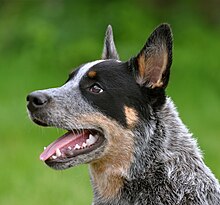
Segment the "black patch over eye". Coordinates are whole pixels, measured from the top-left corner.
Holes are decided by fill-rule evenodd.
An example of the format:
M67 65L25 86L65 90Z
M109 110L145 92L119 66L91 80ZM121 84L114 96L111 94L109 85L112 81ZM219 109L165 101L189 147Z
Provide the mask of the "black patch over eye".
M92 85L89 89L90 92L96 94L102 93L103 91L103 90L99 84L96 83Z

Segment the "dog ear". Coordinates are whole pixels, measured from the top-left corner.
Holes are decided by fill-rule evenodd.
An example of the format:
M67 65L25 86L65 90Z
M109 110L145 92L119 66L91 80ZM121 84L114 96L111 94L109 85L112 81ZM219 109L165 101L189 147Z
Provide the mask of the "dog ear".
M102 59L114 59L119 60L119 56L116 49L114 42L113 35L113 31L111 26L110 24L107 28L104 41L104 46L102 55Z
M166 88L167 84L168 84L170 71L170 67L172 63L172 32L170 26L167 24L162 24L156 28L150 36L147 41L145 45L138 55L134 58L130 60L131 66L135 72L136 82L142 86L145 86L149 88Z

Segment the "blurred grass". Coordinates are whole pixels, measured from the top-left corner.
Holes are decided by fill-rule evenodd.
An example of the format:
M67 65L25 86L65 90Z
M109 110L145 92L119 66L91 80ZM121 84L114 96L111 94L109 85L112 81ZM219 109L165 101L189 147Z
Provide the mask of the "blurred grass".
M70 70L82 63L100 58L104 34L107 25L112 23L116 42L122 60L126 60L137 53L154 27L163 22L169 22L172 26L175 40L174 59L168 93L174 99L183 120L195 135L204 154L205 160L216 176L220 179L220 156L219 151L220 143L219 139L220 135L220 66L219 51L220 43L219 14L211 16L203 10L204 1L192 1L183 3L179 1L170 1L166 4L158 0L152 3L154 1L111 1L107 2L99 1L84 1L76 3L71 1L53 0L41 1L31 0L29 1L0 1L0 123L1 141L0 158L1 162L0 179L0 204L11 205L40 204L44 205L53 204L89 204L92 199L92 192L86 165L60 172L54 171L46 167L38 158L44 146L62 134L62 131L51 128L41 128L31 123L26 114L26 95L33 90L59 86L64 83Z

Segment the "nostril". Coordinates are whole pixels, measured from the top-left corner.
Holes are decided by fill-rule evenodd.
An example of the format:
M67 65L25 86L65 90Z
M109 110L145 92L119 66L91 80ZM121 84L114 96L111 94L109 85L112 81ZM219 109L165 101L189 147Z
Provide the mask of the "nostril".
M49 97L45 94L41 92L35 91L37 92L34 92L28 95L26 99L28 103L27 105L28 109L32 112L39 108L41 108L45 106L48 102L49 101Z
M36 106L41 106L47 103L47 99L45 97L39 96L41 97L38 96L36 98L35 96L32 100L32 103Z

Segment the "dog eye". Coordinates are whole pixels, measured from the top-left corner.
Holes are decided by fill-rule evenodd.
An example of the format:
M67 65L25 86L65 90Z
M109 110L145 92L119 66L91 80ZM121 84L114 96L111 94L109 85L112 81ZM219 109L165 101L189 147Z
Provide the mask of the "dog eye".
M101 85L95 84L93 85L89 88L89 91L93 93L98 94L103 92L103 89L99 86Z

